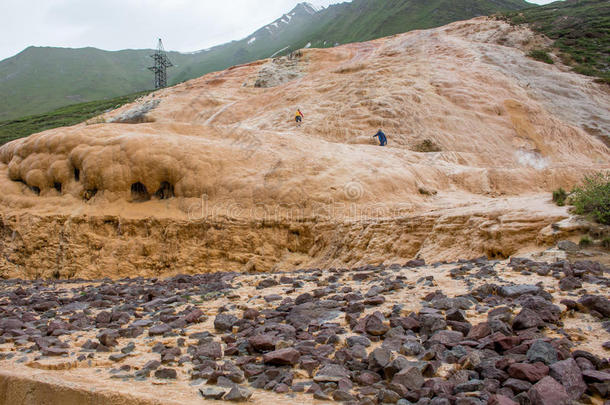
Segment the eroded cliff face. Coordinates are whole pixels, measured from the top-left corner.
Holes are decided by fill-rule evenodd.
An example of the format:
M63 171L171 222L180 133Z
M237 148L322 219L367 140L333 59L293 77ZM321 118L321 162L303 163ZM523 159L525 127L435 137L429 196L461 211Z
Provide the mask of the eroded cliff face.
M348 267L365 264L401 264L415 257L423 258L428 262L485 256L501 258L551 243L570 234L574 230L552 230L550 225L567 217L565 210L549 204L533 207L539 201L535 197L528 199L502 200L502 205L492 200L486 205L385 218L329 219L314 218L292 219L263 219L209 218L189 220L170 218L126 218L119 215L90 216L86 215L37 215L29 213L1 215L0 220L0 234L3 278L74 278L97 279L106 277L165 276L182 273L191 274L215 271L242 271L255 272L311 268Z
M565 210L550 206L547 192L560 186L571 187L589 172L610 168L609 150L595 134L606 136L610 131L609 92L582 75L526 58L527 49L546 41L523 28L514 28L502 22L480 18L432 30L414 32L369 42L321 50L307 49L284 60L258 62L212 74L166 89L82 125L51 130L0 147L1 224L0 273L3 277L114 277L228 270L259 271L292 267L336 267L410 259L417 255L430 260L486 255L506 256L535 245L552 242L559 234L547 231L549 225L568 216ZM379 148L371 136L381 127L389 137L389 146ZM297 128L292 120L297 107L305 113L305 123Z

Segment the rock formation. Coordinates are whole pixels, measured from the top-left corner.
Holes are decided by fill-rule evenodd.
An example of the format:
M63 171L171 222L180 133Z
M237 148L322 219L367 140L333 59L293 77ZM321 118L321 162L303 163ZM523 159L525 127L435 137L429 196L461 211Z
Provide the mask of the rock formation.
M571 187L585 174L610 167L609 150L600 136L610 133L608 90L558 64L549 65L527 58L527 50L546 41L528 30L483 17L431 30L414 32L330 49L308 49L280 60L257 62L210 74L155 93L85 124L42 132L0 147L0 277L90 277L195 273L216 270L264 270L317 265L321 267L399 261L419 256L430 260L485 256L505 257L537 244L555 241L549 225L569 216L564 209L549 205L548 192L560 186ZM381 127L389 137L389 146L380 148L371 136ZM297 107L305 113L305 124L297 128L292 118Z

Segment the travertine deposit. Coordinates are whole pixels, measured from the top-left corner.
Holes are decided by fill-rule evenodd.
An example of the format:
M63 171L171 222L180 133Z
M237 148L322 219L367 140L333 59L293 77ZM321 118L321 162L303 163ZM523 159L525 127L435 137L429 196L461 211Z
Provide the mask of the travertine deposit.
M306 49L284 59L261 61L211 74L152 94L135 103L74 127L53 129L0 147L0 277L113 277L205 272L215 270L258 271L313 266L322 267L400 262L418 256L429 260L479 256L504 257L565 236L570 227L550 226L569 217L565 209L551 206L548 192L560 186L571 187L589 172L610 168L609 149L604 143L610 129L609 92L589 78L569 71L559 63L550 66L526 57L529 48L547 43L528 30L484 17L439 28L328 49ZM381 127L389 137L389 146L380 148L371 136ZM297 128L292 118L297 107L305 113L305 123Z

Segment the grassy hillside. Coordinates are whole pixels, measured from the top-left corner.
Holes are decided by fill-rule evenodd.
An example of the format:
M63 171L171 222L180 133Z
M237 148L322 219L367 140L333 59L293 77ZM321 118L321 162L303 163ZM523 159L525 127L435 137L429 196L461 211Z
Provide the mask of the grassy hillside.
M96 116L110 109L114 109L131 102L149 92L140 92L107 100L75 104L52 111L44 114L28 116L12 120L9 120L0 122L0 145L4 144L12 140L27 136L31 134L58 127L74 125Z
M0 62L0 97L5 101L0 108L0 120L46 112L65 105L111 98L152 88L152 74L146 69L151 63L149 56L153 51L149 50L130 50L110 52L92 48L75 49L30 47L14 57ZM180 53L171 55L180 62Z
M169 83L174 84L235 65L269 57L275 54L281 55L306 46L327 47L350 42L368 40L411 30L435 27L451 22L501 11L522 9L531 5L522 0L353 0L353 2L334 5L317 12L307 4L301 3L290 12L246 38L196 53L186 54L171 52L169 56L175 66L169 70ZM75 49L30 47L14 57L0 61L0 99L4 100L0 108L0 121L28 115L37 114L75 103L106 99L152 88L152 75L146 68L151 65L150 50L129 50L110 52L92 48Z
M355 0L351 3L345 3L328 9L323 22L318 28L314 29L311 41L314 46L320 46L324 43L344 43L369 40L417 29L425 29L441 26L456 21L468 19L478 16L489 15L501 10L518 10L530 5L522 0L499 0L495 1L481 0L463 0L459 1L441 0Z
M610 83L610 3L606 0L568 0L553 3L540 7L529 8L518 12L505 13L503 17L515 24L528 24L535 30L555 40L554 47L559 49L565 62L573 66L575 71L587 75L596 76L606 83Z

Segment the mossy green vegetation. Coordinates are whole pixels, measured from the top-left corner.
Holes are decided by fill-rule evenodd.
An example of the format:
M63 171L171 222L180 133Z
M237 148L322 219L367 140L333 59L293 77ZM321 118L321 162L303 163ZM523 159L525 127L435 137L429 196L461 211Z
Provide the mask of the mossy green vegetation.
M553 201L554 202L559 206L564 206L567 198L568 194L563 188L559 188L559 189L553 191L552 197Z
M591 246L594 243L588 235L586 235L582 237L579 242L579 246L583 248Z
M0 122L0 145L4 144L13 140L46 130L59 127L74 125L131 102L144 95L148 94L148 92L139 92L130 95L104 100L70 105L44 114L33 115L11 120Z
M610 172L604 173L600 172L593 175L585 177L581 186L575 188L569 199L569 203L574 206L574 213L587 216L596 222L606 225L610 225Z
M610 83L610 2L603 0L571 0L567 1L559 1L543 6L536 6L518 11L504 13L500 16L513 24L527 24L534 30L554 40L554 47L558 49L565 64L571 65L576 72L587 75L598 77L601 82Z
M533 50L527 55L532 58L545 63L550 64L554 64L553 60L547 51L538 49L537 50Z

